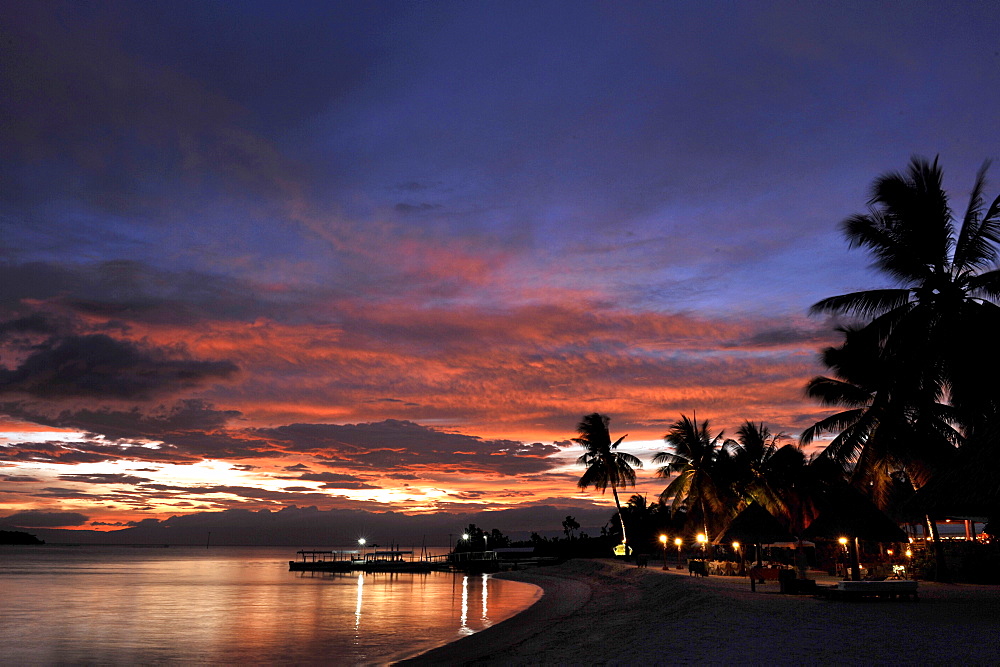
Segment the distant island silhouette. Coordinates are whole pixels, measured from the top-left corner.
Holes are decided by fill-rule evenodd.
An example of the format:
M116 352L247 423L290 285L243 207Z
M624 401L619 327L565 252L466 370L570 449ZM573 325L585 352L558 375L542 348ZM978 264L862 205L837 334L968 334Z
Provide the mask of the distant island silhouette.
M44 540L40 540L34 535L20 531L12 531L0 530L0 545L36 545L45 544Z

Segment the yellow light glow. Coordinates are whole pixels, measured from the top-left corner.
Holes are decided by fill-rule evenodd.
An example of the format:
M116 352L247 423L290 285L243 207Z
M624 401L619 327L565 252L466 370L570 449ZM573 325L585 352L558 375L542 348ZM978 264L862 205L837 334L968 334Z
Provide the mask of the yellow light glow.
M707 538L705 534L701 533L700 533L696 536L696 540L699 544L703 544L707 542Z
M682 544L682 539L678 537L674 539L674 544L678 547L680 547Z
M848 540L846 537L842 537L838 539L838 542L842 545L846 546L848 542Z
M660 535L659 538L660 542L665 545L666 545L668 539L666 535Z
M732 541L732 547L734 550L738 550L740 548L740 544L738 541L734 541L733 543Z
M887 555L891 556L894 555L894 550L890 549L889 549L886 551Z
M907 558L912 557L912 552L909 548L905 551L905 555Z

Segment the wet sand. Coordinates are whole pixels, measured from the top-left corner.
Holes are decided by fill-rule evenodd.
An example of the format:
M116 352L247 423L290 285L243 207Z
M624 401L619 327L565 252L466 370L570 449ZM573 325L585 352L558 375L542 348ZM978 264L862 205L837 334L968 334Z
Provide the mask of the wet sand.
M407 661L406 665L593 665L721 663L754 664L887 664L995 664L1000 662L1000 587L920 582L920 602L878 600L850 602L778 594L778 584L771 581L751 592L746 577L689 577L686 571L662 570L656 560L646 569L613 561L580 559L557 566L496 575L541 586L543 597L527 610L495 626Z

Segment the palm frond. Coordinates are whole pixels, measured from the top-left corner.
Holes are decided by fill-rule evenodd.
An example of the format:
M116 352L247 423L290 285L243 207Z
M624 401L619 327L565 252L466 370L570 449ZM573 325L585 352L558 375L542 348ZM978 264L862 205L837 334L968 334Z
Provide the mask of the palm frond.
M910 291L906 289L884 289L858 292L831 297L822 300L812 305L809 313L816 314L831 313L848 314L867 318L871 318L888 313L907 304L910 299Z
M985 268L993 264L996 257L995 238L991 238L989 226L982 216L983 194L986 172L990 164L988 159L978 170L970 196L968 207L964 216L956 245L954 260L955 267L961 272L976 268Z

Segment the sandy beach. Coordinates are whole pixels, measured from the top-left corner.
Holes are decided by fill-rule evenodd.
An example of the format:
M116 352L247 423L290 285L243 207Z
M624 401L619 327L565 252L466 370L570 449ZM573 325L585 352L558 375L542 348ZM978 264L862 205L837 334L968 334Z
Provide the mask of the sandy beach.
M647 569L613 561L580 559L556 566L496 575L541 586L545 594L532 607L505 622L407 661L406 665L494 664L498 665L671 664L706 663L773 664L837 663L842 664L971 664L996 664L1000 658L1000 587L920 582L920 602L884 601L847 602L778 594L778 585L772 581L751 593L746 577L689 577L686 571L662 570L655 561Z

